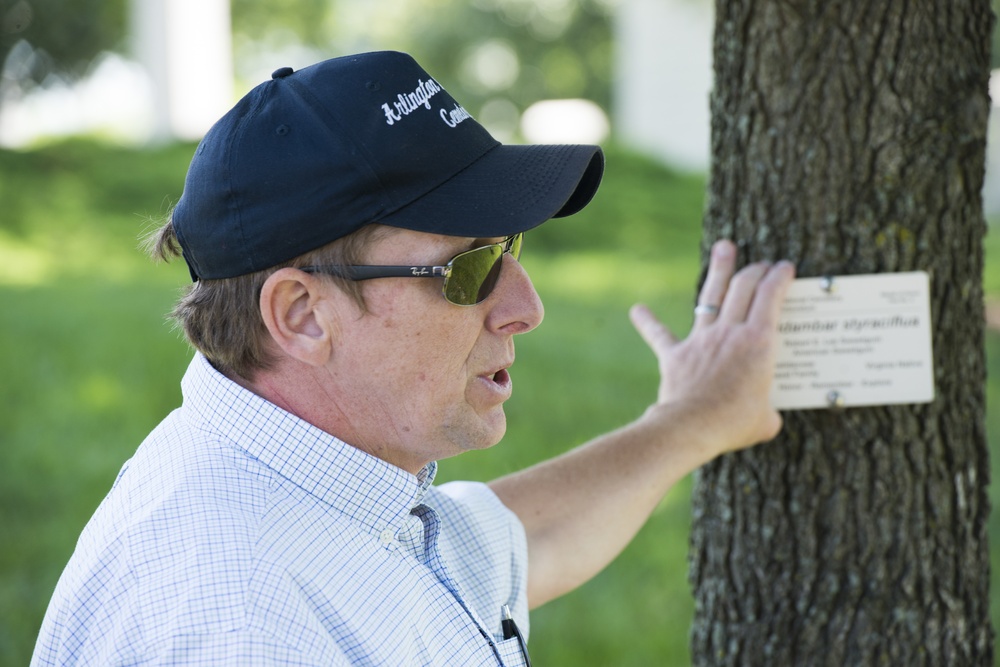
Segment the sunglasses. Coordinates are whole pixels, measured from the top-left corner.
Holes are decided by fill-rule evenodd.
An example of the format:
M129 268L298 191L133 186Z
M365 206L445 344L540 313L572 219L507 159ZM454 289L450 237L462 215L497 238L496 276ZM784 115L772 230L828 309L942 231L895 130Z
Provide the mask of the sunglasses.
M456 255L444 266L335 265L328 265L300 267L301 271L332 275L354 281L391 277L444 277L442 292L446 300L454 305L469 306L479 304L490 295L498 280L504 254L508 253L515 259L519 258L523 240L523 232L508 237L500 242L482 246Z

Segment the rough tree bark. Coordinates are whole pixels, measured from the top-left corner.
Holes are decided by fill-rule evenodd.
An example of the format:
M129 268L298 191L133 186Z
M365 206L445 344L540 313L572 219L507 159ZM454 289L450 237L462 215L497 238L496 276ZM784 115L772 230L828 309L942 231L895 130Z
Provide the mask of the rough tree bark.
M933 404L785 413L785 429L775 442L718 460L701 471L695 486L691 565L696 610L690 643L695 665L992 665L993 639L989 616L988 508L988 455L985 434L982 244L985 227L981 199L988 109L989 46L993 17L987 0L717 0L712 109L712 168L703 245L723 236L738 241L744 261L790 257L803 277L922 270L930 273L936 394Z

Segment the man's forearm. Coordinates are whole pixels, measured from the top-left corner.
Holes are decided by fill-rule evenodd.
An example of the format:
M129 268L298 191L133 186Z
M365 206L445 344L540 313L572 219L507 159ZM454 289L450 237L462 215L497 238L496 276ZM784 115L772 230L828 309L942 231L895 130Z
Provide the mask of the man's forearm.
M636 421L555 458L492 482L490 486L499 497L522 520L528 537L529 555L528 601L532 608L571 591L601 571L627 546L669 489L687 474L712 458L716 449L703 439L710 430L699 426L695 415L678 406L655 405Z

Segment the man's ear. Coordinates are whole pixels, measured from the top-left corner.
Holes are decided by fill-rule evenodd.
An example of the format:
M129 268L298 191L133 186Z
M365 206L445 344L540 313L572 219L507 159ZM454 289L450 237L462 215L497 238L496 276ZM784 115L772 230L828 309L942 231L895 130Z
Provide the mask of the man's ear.
M285 267L276 271L267 278L261 290L259 306L264 323L273 341L285 354L309 365L320 366L326 364L332 354L337 332L335 320L331 315L333 309L329 297L331 288L317 277L299 270Z

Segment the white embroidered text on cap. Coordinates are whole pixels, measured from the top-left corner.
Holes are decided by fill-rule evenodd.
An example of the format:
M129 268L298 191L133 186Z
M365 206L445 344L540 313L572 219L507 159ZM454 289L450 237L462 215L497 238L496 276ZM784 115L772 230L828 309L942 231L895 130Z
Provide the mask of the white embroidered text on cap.
M417 88L411 93L397 95L397 99L390 107L390 103L384 103L381 108L385 115L387 124L392 125L422 106L429 110L431 98L442 90L441 86L432 79L425 81L419 79Z

